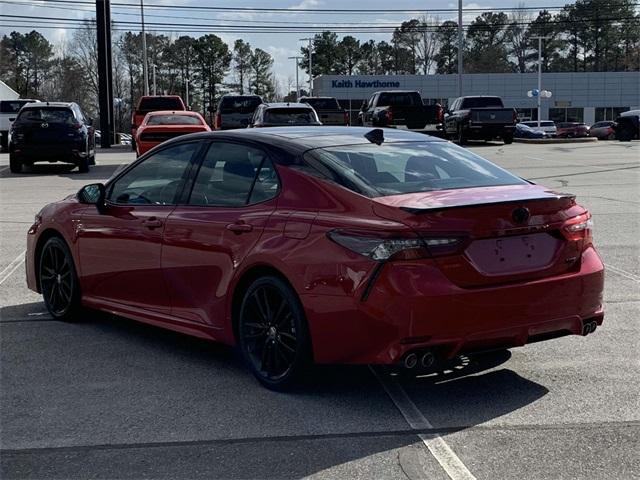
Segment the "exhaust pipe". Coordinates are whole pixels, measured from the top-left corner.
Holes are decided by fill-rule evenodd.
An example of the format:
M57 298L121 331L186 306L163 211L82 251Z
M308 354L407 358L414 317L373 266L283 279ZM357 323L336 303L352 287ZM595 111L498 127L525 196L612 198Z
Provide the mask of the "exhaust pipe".
M586 322L583 327L583 333L582 331L583 336L585 336L591 333L595 332L595 331L597 327L597 322L595 321L589 321L591 322Z
M404 360L404 364L405 368L410 369L411 369L415 368L418 362L418 358L416 354L415 353L411 353L406 356Z
M435 361L435 357L433 353L431 352L427 352L422 355L421 360L421 366L424 368L430 368L434 365Z

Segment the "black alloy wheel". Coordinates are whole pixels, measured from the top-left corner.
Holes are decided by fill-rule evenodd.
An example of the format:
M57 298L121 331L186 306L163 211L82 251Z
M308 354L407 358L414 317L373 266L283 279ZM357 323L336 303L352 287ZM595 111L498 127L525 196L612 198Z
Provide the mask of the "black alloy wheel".
M284 390L292 386L309 363L311 351L309 337L303 310L295 293L283 280L273 276L266 276L254 281L245 293L240 309L238 320L238 329L239 345L243 358L257 379L268 388L275 390Z
M67 321L74 320L80 309L80 298L78 280L72 256L65 242L60 237L52 237L45 243L40 257L39 270L40 285L46 308L54 318Z

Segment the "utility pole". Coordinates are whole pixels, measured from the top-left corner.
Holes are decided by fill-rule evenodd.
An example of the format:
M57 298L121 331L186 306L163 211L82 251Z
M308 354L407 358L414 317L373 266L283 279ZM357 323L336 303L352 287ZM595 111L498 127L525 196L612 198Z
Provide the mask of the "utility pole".
M296 103L298 100L300 95L299 76L299 60L303 57L295 56L291 56L293 57L288 57L288 59L295 59L296 65Z
M300 39L300 41L309 41L308 48L309 73L309 96L313 96L313 77L312 62L313 38L302 38L304 39Z
M144 10L143 1L145 0L140 0L141 14L142 43L143 57L143 71L144 91L144 95L147 96L149 95L148 66L147 53L146 35L145 31Z
M189 94L189 80L188 75L186 79L185 92L185 102L188 110L189 109L190 111Z
M463 7L462 0L458 0L458 53L457 58L458 62L458 96L461 97L463 93L462 77L463 73L463 48L464 44L463 39L463 28L462 24L463 18Z
M533 40L538 39L538 49L539 53L538 64L538 83L537 90L538 88L537 101L537 125L540 129L541 119L541 109L542 87L542 40L549 37L538 36L536 37L532 37Z
M110 148L113 137L114 128L113 105L112 58L111 41L111 29L110 0L96 0L96 18L97 42L98 57L97 61L98 73L98 89L101 138L100 143L102 148Z

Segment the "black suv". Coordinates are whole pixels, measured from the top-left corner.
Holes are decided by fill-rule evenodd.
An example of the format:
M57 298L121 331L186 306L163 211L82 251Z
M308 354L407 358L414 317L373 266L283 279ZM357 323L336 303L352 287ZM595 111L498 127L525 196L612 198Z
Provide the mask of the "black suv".
M20 173L23 165L29 165L41 161L70 163L78 166L79 172L85 173L89 171L89 165L95 165L95 131L91 124L91 120L86 117L76 103L58 102L47 102L45 103L31 103L24 105L11 127L9 151L10 157L10 170L14 173Z

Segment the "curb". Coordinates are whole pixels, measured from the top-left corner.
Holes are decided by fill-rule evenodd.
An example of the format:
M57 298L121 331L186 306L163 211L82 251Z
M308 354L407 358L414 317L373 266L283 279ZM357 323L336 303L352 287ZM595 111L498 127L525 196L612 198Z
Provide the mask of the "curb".
M595 137L583 137L581 138L558 138L536 139L514 138L513 141L515 142L533 144L549 144L572 143L589 143L596 142L599 140Z

